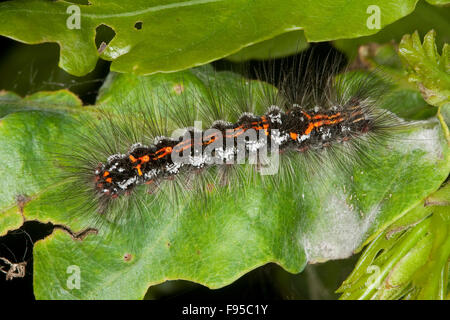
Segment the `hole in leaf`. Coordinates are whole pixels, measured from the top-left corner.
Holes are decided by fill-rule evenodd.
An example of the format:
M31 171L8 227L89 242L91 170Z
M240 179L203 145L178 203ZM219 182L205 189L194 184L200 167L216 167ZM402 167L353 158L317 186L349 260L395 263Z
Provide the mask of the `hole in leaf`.
M3 299L3 294L7 294L9 298L19 296L23 299L28 300L34 299L33 288L33 247L35 242L48 236L53 232L53 226L50 222L45 224L37 221L26 221L19 229L11 230L5 235L0 237L0 258L0 268L5 272L0 272L0 286L1 290L0 295ZM19 271L24 271L21 275ZM21 266L24 268L19 268Z
M134 28L137 30L141 30L142 28L143 22L141 21L139 21L135 23Z
M376 254L374 258L373 259L374 262L378 257L382 256L381 255L385 250L384 249L380 249Z
M116 34L114 30L110 27L104 24L100 24L96 29L96 34L95 41L99 54L101 54L106 48L110 42L115 36Z

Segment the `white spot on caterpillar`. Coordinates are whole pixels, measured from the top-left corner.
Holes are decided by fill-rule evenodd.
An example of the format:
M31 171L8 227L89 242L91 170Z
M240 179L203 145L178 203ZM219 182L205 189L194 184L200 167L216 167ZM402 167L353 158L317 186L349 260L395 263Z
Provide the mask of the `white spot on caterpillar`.
M306 135L303 135L297 138L298 141L301 142L306 140L310 138L310 134Z
M271 131L271 138L276 144L280 145L286 141L288 140L289 136L288 134L281 135L281 134L278 130L275 130Z
M149 172L144 173L144 177L147 179L151 179L155 177L159 174L160 170L158 169L152 169L148 171Z
M319 112L320 108L319 106L315 106L314 108L314 112L317 112L315 113Z
M154 138L154 143L152 144L157 145L162 142L165 141L177 142L178 140L170 138L163 136L158 136Z
M240 121L244 118L250 117L249 118L255 117L253 113L248 112L244 112L239 118L239 122Z
M200 155L193 156L189 156L189 163L193 166L198 168L203 167L205 163L209 163L211 159L209 156L200 154Z
M130 148L130 153L134 152L136 149L141 148L148 148L148 146L146 146L141 143L137 143L133 144Z
M235 147L230 147L232 148L227 148L224 150L223 148L219 148L215 150L216 153L219 158L226 160L230 160L234 157L235 151Z
M128 186L136 182L136 176L135 176L133 177L132 177L126 180L124 180L117 184L119 188L123 190L127 189Z
M331 137L331 130L328 128L325 133L322 134L322 140L326 140L326 139Z
M272 124L273 123L277 123L282 124L281 117L281 111L279 107L275 105L272 105L266 114L269 118Z
M269 116L271 123L277 123L282 124L281 118L281 114L275 114L277 115L271 114L269 114Z
M180 163L174 163L172 164L167 164L166 167L166 171L170 173L170 174L174 174L178 173L180 168L183 165Z
M144 178L147 180L149 180L157 176L161 171L162 170L156 169L151 169L151 170L145 173L144 174Z
M267 113L269 113L276 112L276 113L281 111L281 109L276 105L271 105L268 110Z
M126 157L126 155L124 154L116 154L112 155L107 158L107 162L109 163L115 160L120 160Z
M222 120L216 120L212 123L211 128L222 127L227 127L233 124L230 122L229 122Z

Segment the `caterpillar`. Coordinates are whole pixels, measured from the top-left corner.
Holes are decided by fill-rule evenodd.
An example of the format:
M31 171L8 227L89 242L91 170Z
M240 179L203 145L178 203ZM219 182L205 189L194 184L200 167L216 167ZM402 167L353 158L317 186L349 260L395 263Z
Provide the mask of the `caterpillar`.
M294 152L308 160L304 179L309 175L308 171L324 171L327 165L336 164L344 171L354 163L367 160L370 156L370 149L374 150L386 143L395 131L405 126L401 120L390 112L378 108L379 92L384 88L370 76L354 74L336 81L336 70L332 70L327 74L315 70L300 81L292 73L279 80L284 85L281 89L245 80L227 84L233 91L231 95L216 84L210 84L207 96L220 95L220 101L201 99L196 88L184 93L188 98L177 102L175 98L164 102L159 96L171 96L167 91L158 94L157 102L147 100L128 108L129 115L116 106L101 113L103 120L100 124L84 119L76 123L75 127L84 122L88 123L89 133L79 135L77 141L88 141L78 146L71 146L65 157L69 165L74 185L71 189L84 188L83 197L89 193L88 206L94 207L97 213L108 215L109 208L117 198L130 197L136 188L144 188L157 196L159 187L164 181L177 179L182 191L174 192L182 195L189 183L185 183L201 171L205 172L211 167L218 167L222 174L234 165L241 165L249 160L260 169L267 157L260 150L273 155ZM163 118L173 119L172 129L185 125L184 132L174 139L170 137L168 128L160 128L155 122ZM199 115L211 126L204 130L186 126L198 120ZM230 122L220 116L225 104L231 105L227 113L236 122ZM184 88L183 79L177 79L176 86ZM235 180L226 182L228 187L240 182ZM254 99L253 95L259 96L260 101L245 101ZM205 189L205 183L199 182L200 189ZM220 185L229 178L222 176ZM321 155L322 161L316 158L316 154ZM206 185L211 186L211 181L206 181ZM111 139L117 140L112 146ZM76 211L87 211L83 208Z
M245 141L245 148L239 148L237 144L240 136L251 130L259 131L263 130L266 136L283 151L287 149L296 149L300 151L305 151L310 148L318 149L339 141L344 141L365 133L374 128L375 118L364 105L364 101L352 99L350 105L338 106L333 106L331 111L320 111L319 107L312 111L306 111L296 104L285 113L277 106L271 106L267 113L259 117L252 114L243 114L236 124L229 124L222 122L217 122L210 128L218 131L210 134L203 134L203 141L194 142L194 131L190 131L188 139L171 140L167 138L158 138L158 142L151 146L146 146L140 143L133 144L128 153L111 155L105 164L101 163L95 171L95 187L100 196L115 198L120 195L129 192L135 187L141 184L150 184L156 180L173 177L181 170L189 170L201 168L213 162L211 158L216 157L217 162L222 163L228 160L237 161L240 152L253 151L258 147L255 139ZM206 147L222 138L233 139L231 145L227 146L223 142L213 150L213 154L209 159L203 155L196 156L196 153L204 153ZM172 159L187 149L189 162L185 164ZM194 150L197 145L202 150Z

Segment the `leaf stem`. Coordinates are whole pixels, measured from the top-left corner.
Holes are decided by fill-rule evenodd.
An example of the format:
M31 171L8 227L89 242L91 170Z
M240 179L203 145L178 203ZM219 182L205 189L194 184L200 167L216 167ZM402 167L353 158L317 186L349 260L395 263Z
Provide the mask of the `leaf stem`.
M444 132L445 137L448 143L450 144L450 132L448 127L441 113L441 107L439 107L438 110L437 114L437 118L439 119L441 125Z

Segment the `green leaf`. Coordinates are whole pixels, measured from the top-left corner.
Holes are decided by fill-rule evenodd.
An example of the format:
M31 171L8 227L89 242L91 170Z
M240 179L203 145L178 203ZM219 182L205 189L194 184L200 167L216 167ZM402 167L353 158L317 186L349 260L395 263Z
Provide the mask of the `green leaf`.
M343 39L332 41L335 47L346 54L350 60L355 59L361 52L365 48L359 49L362 45L370 50L374 46L393 42L398 44L405 33L413 33L416 29L422 34L424 34L433 28L439 36L437 39L437 46L440 47L445 43L450 43L450 37L448 31L450 28L450 7L438 7L430 5L423 1L418 2L415 10L409 15L387 26L375 34L351 39Z
M400 43L399 50L400 56L408 69L410 81L416 83L426 101L430 104L439 107L450 103L450 47L445 43L442 49L442 56L438 53L435 42L435 32L432 30L425 35L423 45L421 42L417 31L412 35L405 35Z
M365 250L352 273L337 291L342 293L341 299L444 299L447 295L450 248L449 234L450 230L450 186L448 184L429 196L380 234ZM425 37L423 46L417 32L411 36L404 36L399 49L401 56L409 70L409 79L417 84L428 103L439 106L437 116L440 121L445 139L450 142L448 129L445 119L448 114L449 102L449 81L448 44L444 45L442 56L438 54L435 44L435 36L434 31L430 31ZM391 61L391 65L382 69L394 78L401 79L401 74L398 70L398 64ZM373 63L377 60L376 56L365 60Z
M450 185L447 184L422 202L382 233L367 247L357 263L353 272L337 291L342 293L341 299L427 299L432 300L445 299L447 294L448 272L450 252L450 211L449 200Z
M34 183L32 177L35 168L41 166L45 167L45 163L37 163L33 157L33 152L36 157L39 153L44 159L49 153L49 149L39 150L39 145L34 145L38 140L43 146L45 141L53 137L56 143L57 137L51 135L59 130L57 128L68 124L57 120L71 117L72 112L80 109L81 101L72 93L66 90L60 90L52 92L39 92L24 98L10 92L0 91L0 123L2 144L1 148L5 159L9 157L20 160L11 168L6 166L2 169L5 174L9 169L16 170L16 178L6 181L2 186L0 221L0 235L4 235L10 230L16 229L24 222L17 197L27 195L36 194L40 187L38 183ZM33 127L19 120L34 114L35 121L41 121ZM47 117L36 118L41 113L45 113ZM12 149L8 147L9 142L16 145ZM22 136L23 141L14 141ZM10 119L18 119L17 122ZM27 132L28 127L31 131ZM6 123L6 127L2 126Z
M0 34L27 43L57 42L61 49L59 66L73 75L83 75L93 70L99 56L104 59L113 61L110 70L140 74L176 71L202 64L230 55L249 45L269 39L288 31L303 29L307 40L313 42L357 37L377 33L379 29L367 27L367 22L373 13L367 13L373 1L324 0L319 3L307 0L259 1L233 0L222 1L218 0L153 1L137 0L131 2L104 0L91 0L89 5L76 5L79 9L79 29L71 27L77 26L76 8L72 2L39 0L17 0L0 3ZM380 11L380 29L385 26L413 12L417 0L406 0L399 2L380 0L376 3ZM101 25L109 26L115 33L115 37L105 46L100 46L100 55L95 44L96 30Z
M228 60L235 62L239 62L253 59L257 60L272 59L288 56L306 49L310 46L309 45L305 38L303 30L294 30L296 31L287 32L268 40L260 42L245 48L227 57Z
M34 292L37 299L99 299L118 298L138 299L143 297L149 286L171 279L186 279L214 288L225 286L249 271L268 262L276 262L291 273L301 272L307 262L317 262L347 257L414 206L438 187L449 173L448 146L436 121L423 122L411 130L404 139L399 139L388 148L376 151L377 165L353 166L351 175L333 171L327 174L327 184L320 175L313 175L311 180L305 180L305 163L297 160L302 155L283 156L280 161L293 161L288 165L282 165L274 183L254 175L250 165L243 168L244 183L237 184L230 190L213 190L206 201L200 194L188 194L181 205L164 195L154 198L143 191L138 194L147 204L142 219L138 225L118 227L114 229L114 237L109 237L113 229L106 223L97 234L90 234L81 241L75 240L67 231L78 232L89 220L81 214L76 221L68 221L65 215L71 202L55 202L55 194L61 198L70 198L70 190L65 190L63 185L47 181L59 167L48 159L51 152L58 152L60 144L73 145L79 143L69 131L71 119L78 114L87 114L123 100L125 92L129 100L122 104L124 109L141 101L143 88L150 99L161 92L162 87L170 89L163 92L182 97L193 88L205 93L209 68L179 73L141 77L130 75L111 75L102 89L96 107L79 107L67 93L65 101L58 93L39 94L37 99L20 100L16 97L0 104L9 106L7 115L2 118L0 129L0 152L3 174L0 186L3 191L0 200L0 225L2 232L16 228L18 221L10 221L20 215L16 197L23 194L29 200L23 207L24 218L64 225L66 229L57 228L52 235L36 243L34 250ZM71 266L78 266L81 273L81 289L69 289ZM231 83L241 80L234 74L226 72L215 75L219 80ZM184 91L174 90L180 86L180 75L183 79ZM260 106L258 110L261 114L268 106ZM53 98L56 104L45 107ZM13 102L17 105L16 110L10 106Z
M450 1L446 0L427 0L428 3L435 5L444 6L450 4Z
M363 47L360 51L359 57L360 61L365 67L373 72L375 77L386 86L390 88L390 94L383 97L381 104L382 108L392 111L402 118L410 120L422 120L435 116L437 112L436 108L428 104L422 96L416 85L408 81L408 76L397 53L397 48L395 44L389 43L381 45L371 45L370 48Z

